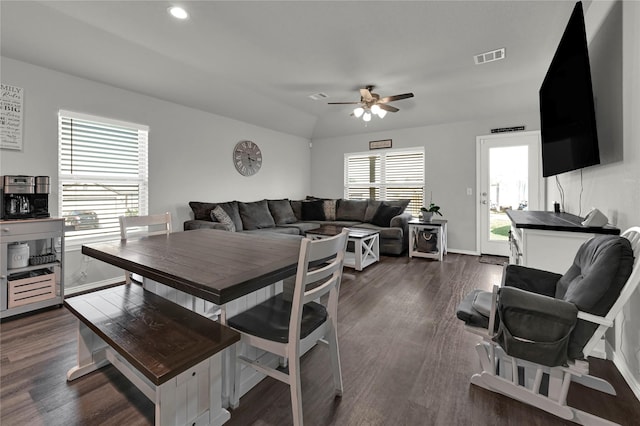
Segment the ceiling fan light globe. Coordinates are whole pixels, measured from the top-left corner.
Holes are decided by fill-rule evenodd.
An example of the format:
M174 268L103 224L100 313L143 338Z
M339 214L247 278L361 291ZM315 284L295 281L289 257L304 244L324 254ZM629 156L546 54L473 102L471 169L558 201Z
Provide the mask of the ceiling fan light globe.
M370 112L365 112L363 115L363 119L366 123L367 122L371 121L372 116Z
M374 104L371 108L371 112L375 114L379 114L379 112L381 109L378 104Z
M377 113L378 117L382 119L383 118L387 115L387 111L380 108L378 112Z
M362 116L364 112L364 109L362 107L358 107L353 110L353 112L354 116L358 118Z

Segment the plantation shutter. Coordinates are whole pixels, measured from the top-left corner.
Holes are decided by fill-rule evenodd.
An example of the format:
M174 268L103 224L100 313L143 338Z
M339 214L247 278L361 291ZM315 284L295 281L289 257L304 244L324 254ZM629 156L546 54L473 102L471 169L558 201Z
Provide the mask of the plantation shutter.
M80 243L120 238L119 215L146 215L148 206L148 126L123 122L61 110L59 116L59 215L65 219L67 241Z
M410 203L406 210L417 216L424 202L424 149L410 149L408 150L386 150L379 153L358 153L345 155L345 186L344 197L348 199L364 199L368 198L382 200L411 199Z

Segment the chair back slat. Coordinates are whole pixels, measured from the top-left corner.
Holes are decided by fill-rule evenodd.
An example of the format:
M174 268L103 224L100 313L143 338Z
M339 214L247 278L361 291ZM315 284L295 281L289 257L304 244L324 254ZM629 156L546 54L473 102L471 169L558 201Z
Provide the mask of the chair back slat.
M337 301L349 230L345 229L341 233L333 237L314 240L304 238L301 243L298 267L292 302L292 308L289 332L291 342L300 340L294 337L299 335L300 323L304 304L317 299L326 294L330 293L327 309L330 315L335 315L337 311ZM324 263L317 265L319 261Z
M147 227L148 229L143 235L147 235L169 234L172 230L171 223L171 215L168 213L142 216L120 216L119 219L120 223L121 239L126 240L131 236L130 228L134 228ZM161 227L161 229L155 231L148 228L149 226Z

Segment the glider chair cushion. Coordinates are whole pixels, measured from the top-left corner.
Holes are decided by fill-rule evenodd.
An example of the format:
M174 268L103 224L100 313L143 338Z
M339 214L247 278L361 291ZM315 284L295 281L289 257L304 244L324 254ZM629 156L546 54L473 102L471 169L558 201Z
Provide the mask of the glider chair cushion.
M616 236L598 236L587 241L580 247L572 265L559 281L556 286L555 297L566 301L575 304L580 311L600 316L606 315L617 299L632 270L634 261L633 251L628 239ZM596 329L598 325L579 320L574 331L569 344L569 359L583 358L582 349Z

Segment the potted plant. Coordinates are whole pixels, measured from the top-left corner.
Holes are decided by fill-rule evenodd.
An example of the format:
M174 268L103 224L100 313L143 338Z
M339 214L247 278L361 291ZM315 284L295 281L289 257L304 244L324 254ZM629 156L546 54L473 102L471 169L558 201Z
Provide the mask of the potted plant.
M427 207L423 207L421 208L422 220L429 222L432 220L434 214L436 214L442 216L442 214L440 211L440 206L439 206L432 202L432 194L431 194L429 206Z

